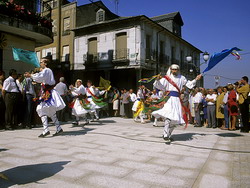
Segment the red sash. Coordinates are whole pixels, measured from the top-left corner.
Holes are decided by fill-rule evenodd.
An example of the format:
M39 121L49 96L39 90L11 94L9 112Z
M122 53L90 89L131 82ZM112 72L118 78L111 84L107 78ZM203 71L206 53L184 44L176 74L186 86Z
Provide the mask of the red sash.
M179 93L179 97L181 104L182 108L182 112L183 118L185 122L186 126L185 124L185 128L187 127L188 123L188 117L187 115L188 113L190 118L191 116L191 114L189 108L188 108L185 106L184 105L182 100L180 96L181 94L181 92L178 86L177 85L169 76L165 75L164 78L177 89Z
M90 95L91 93L91 96L97 99L99 98L93 94L90 90L91 89L87 88L87 91Z

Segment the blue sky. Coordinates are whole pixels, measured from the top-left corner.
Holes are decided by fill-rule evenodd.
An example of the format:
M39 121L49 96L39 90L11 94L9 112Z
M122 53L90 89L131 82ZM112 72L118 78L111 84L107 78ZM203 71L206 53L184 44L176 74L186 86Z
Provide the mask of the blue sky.
M119 16L129 16L144 15L151 17L163 14L179 11L182 17L184 24L182 31L183 38L198 48L202 51L206 51L212 54L229 48L236 47L244 50L239 53L243 55L241 60L235 60L234 56L230 55L221 62L204 76L205 80L204 82L206 88L211 88L215 87L214 75L220 75L219 85L224 85L228 83L233 83L238 80L243 76L248 76L250 80L250 0L169 0L119 0ZM115 12L114 0L103 0L104 4L112 11ZM90 3L90 0L78 0L78 5ZM205 69L207 65L202 65L201 70Z

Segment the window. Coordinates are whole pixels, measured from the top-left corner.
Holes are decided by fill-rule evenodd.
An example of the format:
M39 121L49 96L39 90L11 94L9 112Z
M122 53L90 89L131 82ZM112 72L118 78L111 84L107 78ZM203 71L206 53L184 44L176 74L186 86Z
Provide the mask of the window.
M52 50L52 60L56 60L56 47L53 47Z
M181 50L180 55L180 62L181 70L184 64L184 54L183 50Z
M68 46L63 46L62 56L62 60L63 62L68 61L69 61L69 46L67 45Z
M98 11L97 12L96 18L97 22L103 22L105 19L105 11L101 9Z
M53 25L52 30L53 34L56 35L57 35L57 20L55 18L52 22L52 27Z
M89 62L92 63L93 63L97 62L98 58L97 49L97 37L93 37L93 38L88 39L88 57L87 57Z
M70 30L70 17L66 17L65 19L64 17L63 24L63 34L69 34Z
M151 45L151 36L150 35L146 35L146 59L151 59L152 52Z
M174 64L176 63L175 56L175 47L173 45L171 48L171 63Z
M40 57L41 53L42 52L38 51L36 53L39 63L40 61L41 58Z
M127 41L127 33L125 32L120 33L116 34L116 43L115 58L118 59L127 59L128 57Z

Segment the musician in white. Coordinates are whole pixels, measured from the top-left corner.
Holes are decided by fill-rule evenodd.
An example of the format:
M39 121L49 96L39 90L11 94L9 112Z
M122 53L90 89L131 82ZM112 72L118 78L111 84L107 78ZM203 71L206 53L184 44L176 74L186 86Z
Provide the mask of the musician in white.
M153 87L163 91L169 91L169 95L170 97L166 103L164 105L162 109L153 112L152 115L157 118L161 118L160 117L165 119L165 125L164 129L163 138L168 142L172 141L170 139L173 130L174 130L175 126L180 124L184 124L185 122L183 118L183 115L181 102L179 96L180 96L180 92L182 88L184 85L189 88L193 88L196 84L196 81L200 79L202 75L198 75L195 79L191 81L187 81L187 80L184 76L180 75L179 71L180 69L178 65L174 64L172 64L168 70L166 76L168 76L169 77L164 77L158 76L156 80L153 85L155 86ZM170 77L170 81L166 79Z

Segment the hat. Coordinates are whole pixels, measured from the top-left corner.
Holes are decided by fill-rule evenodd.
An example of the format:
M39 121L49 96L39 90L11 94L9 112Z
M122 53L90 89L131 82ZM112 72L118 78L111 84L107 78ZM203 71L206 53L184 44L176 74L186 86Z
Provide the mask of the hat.
M178 69L179 71L179 65L175 64L173 64L169 67L172 69Z
M169 68L166 74L166 75L170 76L171 74L171 69L178 69L179 71L179 65L175 64L172 64Z

